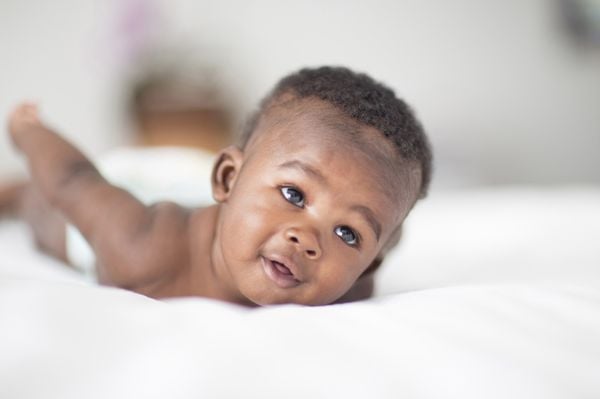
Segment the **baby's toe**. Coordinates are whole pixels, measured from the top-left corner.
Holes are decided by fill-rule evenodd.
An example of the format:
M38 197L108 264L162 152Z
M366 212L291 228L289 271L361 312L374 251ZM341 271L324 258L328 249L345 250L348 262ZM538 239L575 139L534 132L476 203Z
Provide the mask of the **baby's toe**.
M38 109L36 104L30 102L26 102L17 106L12 113L10 118L12 122L19 124L34 124L39 123Z
M37 105L30 102L24 102L26 103L19 104L11 113L8 120L8 125L9 131L13 136L24 130L37 126L41 124L39 117Z
M38 109L36 104L30 102L26 102L22 104L17 108L17 112L21 115L20 116L28 120L38 120Z

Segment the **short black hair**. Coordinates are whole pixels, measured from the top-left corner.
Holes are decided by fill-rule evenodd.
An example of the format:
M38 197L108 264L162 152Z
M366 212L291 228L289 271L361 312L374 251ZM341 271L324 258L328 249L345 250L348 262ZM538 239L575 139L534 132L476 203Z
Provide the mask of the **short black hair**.
M324 66L316 68L304 68L281 79L270 93L261 101L259 109L249 121L242 135L242 145L245 145L256 128L260 117L281 95L290 93L301 99L312 97L328 102L347 116L360 123L374 128L383 134L387 140L393 144L403 159L417 162L421 169L420 199L425 197L430 183L432 171L432 154L431 147L422 126L409 106L402 100L396 96L393 90L363 73L357 73L345 67Z

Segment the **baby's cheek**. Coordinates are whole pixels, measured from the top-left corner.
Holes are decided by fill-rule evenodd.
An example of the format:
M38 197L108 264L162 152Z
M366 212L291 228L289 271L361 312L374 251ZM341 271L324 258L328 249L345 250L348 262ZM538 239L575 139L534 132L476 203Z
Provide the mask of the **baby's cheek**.
M273 232L273 226L276 222L274 216L264 202L256 201L241 203L231 203L226 222L227 228L227 233L224 237L227 247L236 249L240 257L255 257L258 249L262 244Z
M330 303L336 300L348 291L356 281L358 278L357 274L341 267L336 273L328 273L324 272L320 279L320 283L316 293L321 299L319 300L322 302Z

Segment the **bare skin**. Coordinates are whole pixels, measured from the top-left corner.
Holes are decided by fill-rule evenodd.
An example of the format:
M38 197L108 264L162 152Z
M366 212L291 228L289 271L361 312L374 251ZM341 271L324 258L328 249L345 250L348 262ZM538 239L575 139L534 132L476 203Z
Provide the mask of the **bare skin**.
M323 114L335 112L321 103L305 103L294 105L303 113L279 111L276 118L265 115L245 150L232 146L222 151L213 171L213 195L218 204L206 208L188 209L167 201L147 207L130 194L106 181L83 153L41 122L35 106L24 104L16 108L9 120L9 133L15 145L27 159L31 175L31 183L22 202L25 216L32 225L39 247L61 259L66 259L64 237L65 221L76 226L93 248L97 261L97 276L100 283L126 288L156 298L179 296L203 296L251 306L284 303L315 305L367 298L373 291L372 270L381 262L383 251L393 240L416 198L418 190L409 170L398 175L400 191L393 198L382 190L381 167L363 147L343 143L342 134L322 124ZM382 140L372 151L391 151Z
M22 195L25 190L26 186L23 182L13 182L9 183L6 183L0 187L0 215L12 215L18 213L18 204Z

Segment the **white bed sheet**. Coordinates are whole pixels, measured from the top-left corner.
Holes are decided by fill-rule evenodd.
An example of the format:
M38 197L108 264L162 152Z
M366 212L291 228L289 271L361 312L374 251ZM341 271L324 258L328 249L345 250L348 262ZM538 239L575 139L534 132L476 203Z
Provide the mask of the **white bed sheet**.
M405 234L400 245L390 255L378 278L379 293L390 293L469 283L530 282L568 282L598 286L600 282L600 186L570 186L566 187L504 187L435 193L417 205L405 222Z
M598 251L600 196L598 188L547 190L481 190L433 196L412 215L402 247L393 253L380 276L379 297L360 303L313 308L288 305L251 310L206 299L192 298L160 302L126 291L90 285L73 272L32 250L24 226L16 222L0 223L0 398L200 398L305 398L309 397L384 398L600 398L600 255Z

